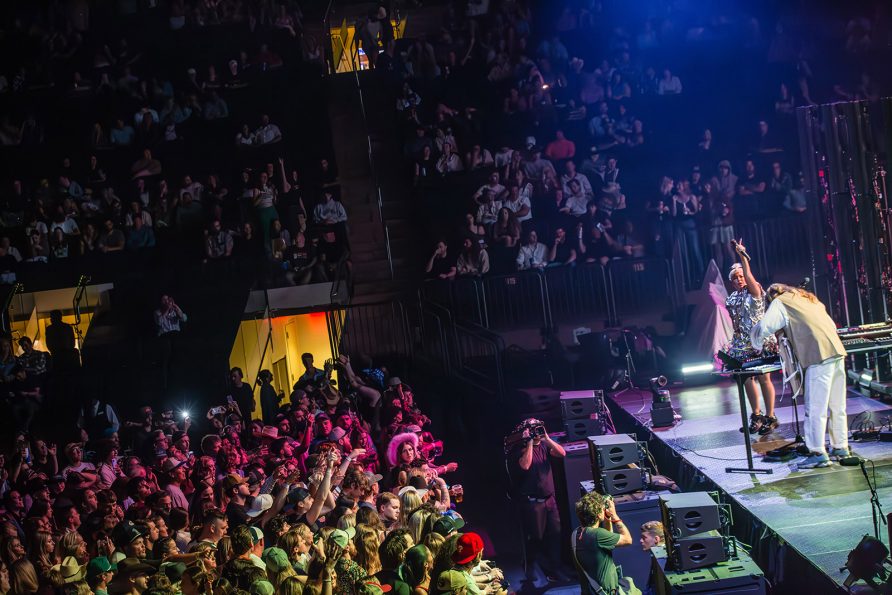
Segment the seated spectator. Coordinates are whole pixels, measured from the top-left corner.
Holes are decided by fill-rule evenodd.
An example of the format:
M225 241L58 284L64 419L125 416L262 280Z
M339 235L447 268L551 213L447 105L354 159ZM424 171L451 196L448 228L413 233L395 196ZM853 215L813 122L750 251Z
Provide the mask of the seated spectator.
M477 224L481 225L488 228L497 220L499 210L503 207L501 201L494 199L493 194L489 188L484 187L483 191L477 211L475 220Z
M348 271L351 265L349 258L350 252L344 240L334 231L329 230L324 232L321 237L318 247L318 253L321 266L328 280L332 281L335 279L337 270L342 264L346 264Z
M783 152L783 147L781 141L773 132L766 121L762 120L758 122L758 131L754 148L755 151L762 154Z
M565 167L565 172L561 177L562 188L565 195L571 193L569 185L571 181L577 181L580 187L587 200L593 198L593 190L590 181L587 176L581 173L577 172L575 163L571 160L566 162Z
M156 242L153 228L149 225L144 224L142 218L135 218L133 227L127 232L126 246L127 250L133 251L154 248Z
M569 160L575 158L575 143L565 138L563 130L558 129L555 133L555 140L551 141L546 147L545 154L547 158L553 161L558 161Z
M549 261L549 248L545 245L538 242L538 234L534 229L527 233L527 241L520 246L516 260L517 270L535 270L544 269L547 265Z
M479 243L475 243L469 238L465 238L463 242L463 248L457 259L456 266L456 272L458 276L481 276L488 273L490 267L489 256L485 248Z
M454 278L457 272L455 261L448 253L448 244L443 240L439 240L436 245L433 253L426 264L425 271L427 278L448 280Z
M132 165L131 170L134 179L136 178L160 175L162 170L161 162L153 158L151 150L147 148L143 152L142 158L138 160Z
M135 131L133 127L129 125L126 125L122 119L117 119L109 134L109 141L114 146L130 146L133 142L135 138Z
M673 73L668 68L664 69L661 77L657 84L657 95L674 95L681 94L683 89L682 84L678 76L671 74Z
M554 240L549 250L548 259L548 266L554 266L569 265L574 264L577 256L575 248L572 246L566 235L565 229L562 227L555 228L555 235Z
M487 183L483 185L474 193L473 197L478 204L484 204L483 196L484 192L488 191L492 199L499 201L502 199L506 189L500 182L500 176L498 172L492 172L489 176Z
M256 145L266 145L276 143L282 140L282 135L278 126L271 123L268 115L264 114L261 117L260 125L254 134L254 141Z
M205 244L205 253L207 258L213 260L230 257L234 246L234 242L232 234L227 230L222 229L222 225L219 219L215 219L209 227Z
M491 167L494 163L493 158L488 149L482 148L479 144L475 144L465 158L465 169L472 170L487 168Z
M326 189L323 193L323 201L315 206L313 214L316 224L332 225L347 222L347 214L341 202L334 199L334 194L330 189Z
M248 148L260 143L255 143L255 133L251 132L247 124L243 124L240 131L235 138L235 143L238 148Z
M299 231L294 235L293 244L285 251L284 260L286 267L285 277L289 285L300 285L307 284L320 275L318 268L319 263L315 248L312 243L308 241L304 232Z
M577 179L571 179L568 185L567 192L563 194L563 202L559 208L559 212L572 217L579 217L585 214L589 200Z
M229 118L229 107L225 100L215 91L211 91L202 109L202 115L205 120L214 120Z
M397 111L402 112L419 106L421 102L421 98L411 87L408 82L404 82L399 95L396 100L396 107Z
M464 169L460 157L453 150L453 143L447 142L443 144L442 153L438 159L436 165L437 171L443 174L461 171Z
M104 253L121 251L125 248L126 240L124 233L119 229L115 225L111 219L105 219L103 226L103 230L100 234L99 239L99 249Z
M542 158L540 147L533 146L530 151L527 159L522 162L522 170L527 179L536 182L542 180L546 169L554 171L554 167L549 160Z
M608 263L611 258L616 255L617 249L616 243L610 235L606 228L600 223L591 226L586 230L581 222L577 227L577 251L580 257L587 263L598 263L604 266Z
M520 224L533 218L532 207L530 199L531 189L528 184L523 187L530 192L521 193L520 188L516 183L509 184L507 195L502 203L503 207L508 209Z

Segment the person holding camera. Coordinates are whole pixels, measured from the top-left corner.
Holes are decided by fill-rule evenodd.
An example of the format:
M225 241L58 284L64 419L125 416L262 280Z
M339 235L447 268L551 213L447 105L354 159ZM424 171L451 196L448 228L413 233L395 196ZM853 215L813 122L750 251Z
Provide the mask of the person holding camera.
M561 529L558 508L554 495L555 491L550 457L564 458L566 454L563 447L550 438L542 421L530 418L517 427L515 433L520 433L522 446L510 455L517 498L521 511L526 544L527 575L532 577L533 563L538 561L547 580L553 582L561 579L560 564L560 535Z
M595 492L588 492L577 503L575 509L581 525L571 536L571 547L573 559L579 575L582 595L641 595L641 590L636 587L631 579L623 578L613 559L613 550L617 547L625 547L632 544L633 540L629 530L617 514L613 499Z

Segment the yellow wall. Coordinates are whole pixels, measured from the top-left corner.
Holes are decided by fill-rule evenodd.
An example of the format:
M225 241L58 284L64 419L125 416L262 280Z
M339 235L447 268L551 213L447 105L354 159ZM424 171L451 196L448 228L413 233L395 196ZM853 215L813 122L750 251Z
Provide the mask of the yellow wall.
M274 378L274 384L278 391L284 392L288 396L293 385L304 371L299 356L305 352L313 353L315 366L320 369L326 360L332 357L325 313L318 312L307 314L277 317L271 319L249 320L241 323L230 357L230 367L239 367L244 371L246 383L253 384L259 369L268 369L272 371L273 363L285 357L289 378ZM270 326L272 330L272 345L268 348L261 368L260 359ZM260 404L258 399L255 411L255 417L260 417ZM259 391L255 391L255 399L259 398Z

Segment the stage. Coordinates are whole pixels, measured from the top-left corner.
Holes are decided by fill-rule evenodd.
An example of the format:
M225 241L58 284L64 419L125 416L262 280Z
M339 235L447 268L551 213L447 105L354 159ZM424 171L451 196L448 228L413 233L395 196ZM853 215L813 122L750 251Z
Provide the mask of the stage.
M733 534L752 547L752 555L775 585L782 585L784 593L831 593L842 589L845 572L840 572L848 553L865 534L873 534L870 494L860 467L842 467L835 463L829 468L798 471L795 459L782 463L764 463L760 454L795 436L789 391L782 397L781 387L777 385L779 429L767 436L753 438L755 468L771 468L772 474L726 473L726 467L747 467L736 386L730 380L706 386L671 389L673 406L682 417L673 428L650 429L650 392L632 390L610 397L618 431L636 432L640 439L646 439L662 473L675 479L683 491L720 490L724 501L732 505L734 520ZM854 452L874 462L879 496L885 512L892 512L892 443L850 443ZM878 427L892 418L892 407L849 390L847 408L850 429L869 419ZM881 522L881 539L887 543L886 528ZM800 418L805 409L800 405Z

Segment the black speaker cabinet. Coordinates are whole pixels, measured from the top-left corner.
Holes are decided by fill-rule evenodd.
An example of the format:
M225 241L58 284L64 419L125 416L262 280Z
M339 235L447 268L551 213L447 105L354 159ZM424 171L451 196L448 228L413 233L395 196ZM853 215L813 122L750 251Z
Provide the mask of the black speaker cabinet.
M639 443L632 435L621 434L601 436L589 436L588 441L592 465L594 470L594 475L598 475L605 470L621 468L633 464L638 464L644 456L643 443Z
M678 540L701 533L722 529L730 523L730 511L728 507L719 505L709 492L691 492L687 493L672 494L661 497L661 507L665 532L667 541Z
M605 470L595 478L596 488L599 493L614 496L635 492L643 489L646 482L645 477L644 470L637 467L630 466L625 468Z
M667 542L669 562L673 569L683 571L707 567L726 561L735 553L733 539L725 536L715 530L685 538Z
M584 441L588 436L603 435L603 423L601 419L581 418L579 419L566 419L564 422L564 428L567 439L575 441L581 440Z
M665 549L661 545L651 548L653 576L653 584L656 595L766 595L768 588L763 572L741 548L726 561L708 567L684 571L672 569ZM614 552L614 557L618 551L632 548L617 548ZM635 583L640 584L636 578Z
M515 394L515 399L519 400L522 404L522 410L534 413L546 412L555 410L558 406L560 393L554 389L546 387L538 388L518 388Z
M590 390L586 391L566 391L560 393L560 402L562 418L565 420L569 420L581 418L588 418L595 414L600 412L603 407L604 394L602 390Z
M650 410L652 425L654 427L670 427L674 425L675 421L675 413L673 408L671 402L657 402L652 405Z

